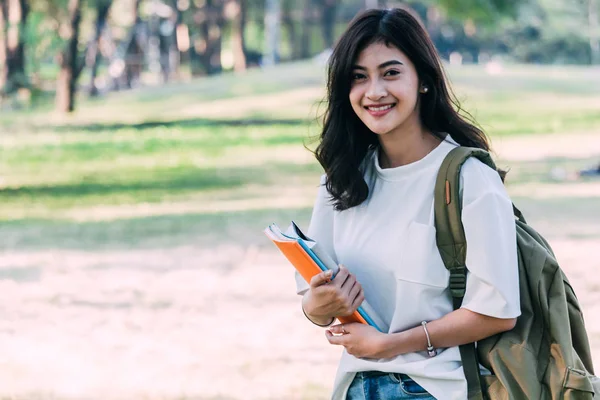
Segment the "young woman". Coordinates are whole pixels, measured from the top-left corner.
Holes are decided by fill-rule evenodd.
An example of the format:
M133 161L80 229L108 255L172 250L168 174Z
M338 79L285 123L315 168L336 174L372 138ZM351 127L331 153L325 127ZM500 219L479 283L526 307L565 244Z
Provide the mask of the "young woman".
M308 232L343 266L333 280L323 272L308 284L297 274L298 293L303 295L302 307L308 319L317 325L329 326L325 333L330 344L344 347L334 387L333 399L467 399L467 388L458 347L513 328L520 312L515 224L511 203L498 173L477 160L469 158L461 172L463 210L462 219L468 244L467 253L468 280L462 308L454 311L448 288L448 273L437 250L435 238L433 198L436 175L445 155L456 146L469 146L490 150L484 133L460 116L454 108L439 58L429 37L418 21L404 9L370 10L357 17L340 39L329 62L328 77L328 108L316 156L325 170ZM365 297L390 327L389 332L382 333L367 325L351 324L331 326L335 317L349 315L359 306ZM436 350L429 353L427 335Z

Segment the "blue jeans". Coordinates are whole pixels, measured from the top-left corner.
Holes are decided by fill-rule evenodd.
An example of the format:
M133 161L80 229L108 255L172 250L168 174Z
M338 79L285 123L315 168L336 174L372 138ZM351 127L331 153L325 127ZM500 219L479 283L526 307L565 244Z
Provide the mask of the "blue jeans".
M408 376L404 374L392 373L385 373L376 371L358 372L348 391L346 400L395 400L412 399L435 400L435 398Z

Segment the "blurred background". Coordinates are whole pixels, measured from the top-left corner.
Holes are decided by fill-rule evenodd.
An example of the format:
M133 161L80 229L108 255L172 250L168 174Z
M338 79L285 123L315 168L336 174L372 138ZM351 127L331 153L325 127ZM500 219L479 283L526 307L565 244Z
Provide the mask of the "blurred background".
M600 0L435 0L425 1L325 0L2 0L0 8L0 378L0 399L328 399L341 349L329 346L321 329L305 321L295 289L293 270L261 232L272 221L285 228L292 219L306 229L322 170L306 148L314 148L323 110L325 63L336 40L358 11L378 7L409 7L421 18L439 50L459 101L491 137L499 166L509 170L506 187L531 224L550 241L582 304L598 370L600 363L600 181Z

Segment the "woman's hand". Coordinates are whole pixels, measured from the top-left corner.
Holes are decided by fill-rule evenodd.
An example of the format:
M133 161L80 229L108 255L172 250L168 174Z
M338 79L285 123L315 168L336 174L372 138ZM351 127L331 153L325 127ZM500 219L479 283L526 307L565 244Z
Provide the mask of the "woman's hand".
M326 330L326 337L331 344L344 346L347 352L352 355L359 358L378 359L395 357L388 343L388 339L389 335L381 332L371 326L359 323L350 323L332 326Z
M349 272L346 267L340 265L339 271L333 280L330 281L331 272L327 271L314 276L311 280L309 291L304 295L303 302L304 311L310 319L316 322L329 321L333 318L341 316L349 316L360 306L364 299L364 293L361 285L357 281L354 275Z

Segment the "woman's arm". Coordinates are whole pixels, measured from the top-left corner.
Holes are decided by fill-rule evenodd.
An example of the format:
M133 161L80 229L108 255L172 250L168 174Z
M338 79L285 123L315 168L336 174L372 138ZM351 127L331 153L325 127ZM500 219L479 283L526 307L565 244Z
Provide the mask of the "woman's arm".
M428 322L427 328L433 347L437 349L457 346L478 341L499 333L513 329L516 323L516 318L503 319L491 317L473 312L467 309L462 308L452 312L437 320ZM426 350L427 342L424 328L420 325L416 327L402 332L389 334L383 344L390 353L390 357L407 353Z
M411 352L425 351L427 347L427 342L424 328L420 325L402 332L387 334L379 332L372 327L356 323L331 326L326 332L326 336L331 344L344 346L349 354L363 358L391 358ZM516 325L516 318L503 319L491 317L462 308L452 312L437 320L428 322L427 327L432 345L437 349L447 348L478 341L498 333L510 330Z

